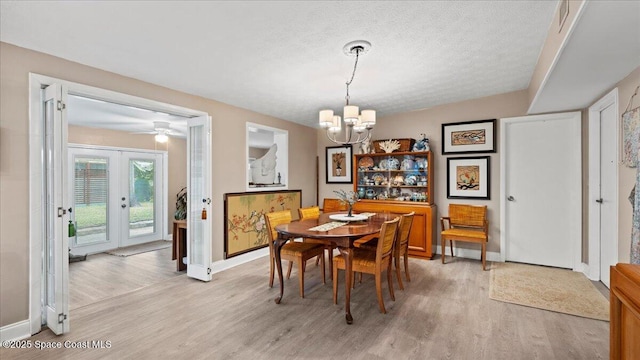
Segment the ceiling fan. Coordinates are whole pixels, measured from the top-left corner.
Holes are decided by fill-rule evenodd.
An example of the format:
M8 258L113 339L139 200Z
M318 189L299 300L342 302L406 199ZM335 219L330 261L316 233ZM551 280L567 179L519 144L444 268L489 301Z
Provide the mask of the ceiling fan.
M154 130L147 132L137 132L133 134L155 134L155 140L158 142L163 143L167 142L169 136L182 136L179 132L172 130L168 121L154 121Z

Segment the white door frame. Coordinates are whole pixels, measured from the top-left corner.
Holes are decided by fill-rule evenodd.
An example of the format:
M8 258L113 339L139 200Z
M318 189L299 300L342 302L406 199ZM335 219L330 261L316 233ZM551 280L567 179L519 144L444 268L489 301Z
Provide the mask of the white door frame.
M619 120L618 92L618 88L615 88L591 106L588 111L589 131L588 141L589 163L588 224L588 265L585 265L585 274L592 280L596 281L600 280L601 251L600 236L600 213L599 209L600 205L595 202L600 196L599 188L601 175L600 168L600 149L601 140L600 123L601 121L600 112L612 105L615 112L615 118ZM608 175L614 178L612 179L615 189L615 195L612 200L615 213L615 221L618 221L618 201L619 197L618 180L618 172ZM613 248L613 252L616 263L618 258L618 227L617 224L613 227L615 234L611 240ZM609 139L614 141L614 148L618 149L619 140L617 135L615 139ZM620 123L616 121L616 129L615 134L619 134ZM616 151L617 163L619 163L620 152Z
M41 330L43 318L41 301L43 285L43 264L42 260L43 242L43 220L42 201L44 194L43 186L44 182L42 158L43 148L42 141L44 132L42 121L43 115L41 91L46 86L57 83L67 87L69 92L108 101L190 117L201 116L208 116L208 113L134 96L68 81L34 73L29 73L29 245L30 249L29 260L29 325L31 334L35 334ZM66 148L67 144L62 144ZM207 164L211 168L212 164Z
M573 118L581 116L579 112L560 113L539 115L529 115L525 116L500 119L500 127L499 136L500 140L499 148L503 153L500 157L500 261L506 262L506 248L507 244L506 235L506 227L507 189L506 178L507 170L506 157L504 153L506 150L506 128L509 124L524 121L532 121L531 118L535 116L537 121L541 121L557 119L559 115L564 115L568 118ZM582 265L581 259L582 239L581 235L571 240L573 270L575 271L580 269ZM582 234L580 220L575 225L574 233L578 234Z

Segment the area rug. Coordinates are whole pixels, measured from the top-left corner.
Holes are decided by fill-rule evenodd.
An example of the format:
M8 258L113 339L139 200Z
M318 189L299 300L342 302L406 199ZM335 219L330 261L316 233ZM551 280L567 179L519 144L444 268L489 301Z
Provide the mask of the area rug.
M490 299L526 306L600 320L609 321L609 301L603 294L598 291L588 278L584 274L569 270L539 266L511 263L498 263L494 262L491 270L489 295Z
M167 248L172 246L172 242L169 241L159 240L146 243L115 249L107 251L105 252L111 255L124 257L138 254L162 249Z

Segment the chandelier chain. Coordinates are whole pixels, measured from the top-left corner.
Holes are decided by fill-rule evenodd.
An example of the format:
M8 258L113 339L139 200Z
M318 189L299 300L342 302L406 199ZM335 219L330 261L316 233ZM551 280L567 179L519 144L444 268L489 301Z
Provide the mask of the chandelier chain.
M346 105L349 105L350 96L349 95L349 87L354 79L357 67L359 56L359 52L362 50L359 48L355 48L356 56L356 61L355 59L354 67L351 78L350 80L346 82L346 98L345 96L346 101Z

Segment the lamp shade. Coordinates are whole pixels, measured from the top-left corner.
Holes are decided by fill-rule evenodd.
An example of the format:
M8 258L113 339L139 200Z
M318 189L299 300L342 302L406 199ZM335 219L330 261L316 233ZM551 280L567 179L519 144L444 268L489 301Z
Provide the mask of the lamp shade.
M328 130L329 132L333 133L337 133L341 131L341 117L336 115L337 116L333 116L332 124L331 125Z
M376 121L376 111L374 110L363 110L362 113L361 117L362 125L365 126L372 127L375 125Z
M359 108L358 106L350 105L345 105L344 108L343 115L345 123L350 124L354 124L357 122L359 114Z
M326 128L324 129L331 127L333 123L333 118L334 114L333 110L321 110L319 113L319 124L321 128Z

